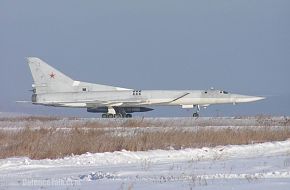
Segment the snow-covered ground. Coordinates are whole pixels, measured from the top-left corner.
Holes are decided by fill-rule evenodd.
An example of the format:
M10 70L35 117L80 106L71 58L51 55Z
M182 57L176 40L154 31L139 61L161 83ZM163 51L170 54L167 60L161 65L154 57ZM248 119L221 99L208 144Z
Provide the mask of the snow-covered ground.
M248 145L240 145L211 148L176 150L155 150L144 152L131 152L125 151L109 153L86 154L78 156L73 156L55 160L31 160L27 158L12 158L0 160L0 189L35 189L39 188L44 189L286 189L290 189L290 140L286 141Z

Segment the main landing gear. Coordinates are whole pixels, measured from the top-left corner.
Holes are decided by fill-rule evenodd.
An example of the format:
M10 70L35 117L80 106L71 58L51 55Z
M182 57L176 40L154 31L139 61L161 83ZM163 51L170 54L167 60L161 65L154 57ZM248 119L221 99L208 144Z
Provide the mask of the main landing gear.
M108 111L109 112L102 114L102 118L132 118L132 114L129 114L125 112L127 111L123 108L121 107L110 107L109 106Z
M132 114L127 114L124 108L113 107L109 107L108 110L108 112L104 114L102 114L102 118L132 118Z
M200 106L198 105L193 107L196 107L196 112L193 113L193 117L196 118L200 117L199 116Z
M132 114L123 114L125 115L118 113L119 114L115 114L105 113L106 114L102 114L102 118L132 118Z

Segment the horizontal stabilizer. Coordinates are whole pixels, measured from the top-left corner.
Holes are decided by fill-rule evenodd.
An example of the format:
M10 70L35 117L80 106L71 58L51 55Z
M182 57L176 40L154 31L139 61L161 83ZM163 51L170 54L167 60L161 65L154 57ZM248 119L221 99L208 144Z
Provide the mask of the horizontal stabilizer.
M16 103L32 103L32 101L16 101Z

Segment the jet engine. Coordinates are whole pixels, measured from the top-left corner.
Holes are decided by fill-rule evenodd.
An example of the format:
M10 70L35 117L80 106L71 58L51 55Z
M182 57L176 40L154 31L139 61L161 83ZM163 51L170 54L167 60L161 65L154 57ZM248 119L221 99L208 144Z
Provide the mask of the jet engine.
M119 107L122 109L127 113L142 112L146 112L154 110L154 109L149 108L145 107ZM108 111L108 107L98 107L96 108L87 108L87 112L94 113L107 113ZM117 107L116 109L118 109Z

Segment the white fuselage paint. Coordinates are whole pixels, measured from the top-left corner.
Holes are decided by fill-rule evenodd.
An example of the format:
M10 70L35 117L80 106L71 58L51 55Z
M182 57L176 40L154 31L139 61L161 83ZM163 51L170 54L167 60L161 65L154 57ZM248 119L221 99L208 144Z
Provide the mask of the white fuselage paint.
M206 105L217 104L250 102L259 100L264 98L234 94L224 93L224 91L214 90L210 90L206 91L202 90L189 91L183 90L170 91L162 90L144 90L139 93L134 94L134 91L130 90L124 90L122 91L109 91L87 92L70 92L52 93L38 94L35 104L39 104L52 106L69 107L77 107L86 108L84 107L117 106L122 107L129 106L133 107L142 106L162 106L166 105L173 106L181 106L190 108L190 105ZM116 102L116 105L113 104Z
M174 90L170 91L166 90L143 90L143 91L105 85L83 82L75 80L49 65L44 61L36 57L28 57L27 59L32 75L34 83L32 87L33 88L32 103L34 104L61 107L87 108L87 112L102 113L109 113L102 116L107 117L132 117L132 115L127 113L151 111L152 109L146 106L181 106L184 108L192 108L197 106L198 111L200 106L207 106L213 104L236 103L257 101L263 99L262 97L245 96L236 94L230 94L224 91L214 90ZM198 115L196 112L194 116Z

